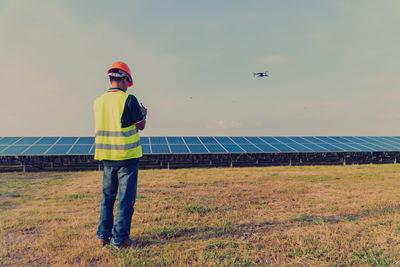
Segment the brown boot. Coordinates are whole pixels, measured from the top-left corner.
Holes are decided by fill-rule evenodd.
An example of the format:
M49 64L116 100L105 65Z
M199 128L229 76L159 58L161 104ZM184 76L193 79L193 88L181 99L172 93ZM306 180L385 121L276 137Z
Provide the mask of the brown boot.
M98 239L98 243L100 247L103 247L110 244L110 239L109 237L107 238L100 238Z

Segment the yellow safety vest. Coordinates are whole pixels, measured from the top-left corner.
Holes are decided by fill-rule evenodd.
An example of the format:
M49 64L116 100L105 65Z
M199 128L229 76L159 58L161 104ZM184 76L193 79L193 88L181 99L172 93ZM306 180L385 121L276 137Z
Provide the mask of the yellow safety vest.
M142 149L140 143L140 138L138 130L134 124L128 127L122 128L121 119L125 105L125 103L129 95L128 93L121 91L116 92L108 92L97 98L94 103L95 123L96 127L95 148L95 160L123 160L142 157Z

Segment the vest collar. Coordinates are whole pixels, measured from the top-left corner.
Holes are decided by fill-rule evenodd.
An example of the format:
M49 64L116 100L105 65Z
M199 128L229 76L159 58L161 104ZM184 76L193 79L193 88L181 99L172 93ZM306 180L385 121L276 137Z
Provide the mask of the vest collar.
M109 88L107 92L117 92L119 91L126 92L120 88Z

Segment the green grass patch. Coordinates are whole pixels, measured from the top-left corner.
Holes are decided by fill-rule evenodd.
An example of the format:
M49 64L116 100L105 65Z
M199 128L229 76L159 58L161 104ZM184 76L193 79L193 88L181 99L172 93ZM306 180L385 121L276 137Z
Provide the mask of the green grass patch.
M389 266L392 262L389 255L386 255L381 249L376 247L371 247L373 248L369 248L363 249L361 253L357 253L353 256L359 263L364 264L375 266Z
M188 213L198 213L203 215L211 211L211 209L203 205L199 204L185 204L184 206L184 210Z

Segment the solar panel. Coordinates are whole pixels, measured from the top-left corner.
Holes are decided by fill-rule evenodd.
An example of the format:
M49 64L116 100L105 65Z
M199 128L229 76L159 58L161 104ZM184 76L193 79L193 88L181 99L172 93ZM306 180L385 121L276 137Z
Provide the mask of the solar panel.
M32 145L26 150L21 154L25 155L42 155L52 146L50 145Z
M39 141L40 137L24 137L22 138L15 143L16 144L34 144L38 139Z
M379 138L393 142L398 143L400 143L400 140L396 138L392 137L384 136L386 137L376 137Z
M171 144L185 144L182 137L167 137L168 143Z
M362 143L363 146L366 146L372 149L372 151L391 151L391 149L387 148L386 148L383 146L379 144L366 143Z
M259 148L252 144L241 144L240 146L247 152L253 153L257 152L258 154L258 152L262 152Z
M321 143L336 143L338 142L333 139L329 137L323 136L317 136L315 137L323 142L318 142Z
M79 137L61 137L57 142L56 144L59 145L74 144L78 138Z
M394 140L397 140L389 136L371 136L371 138L372 138L379 142L388 143L396 143L399 142Z
M266 144L256 144L256 146L262 150L264 152L273 152L275 153L280 151L274 147L272 146L274 145Z
M345 138L338 136L333 136L329 138L334 139L332 140L336 141L340 143L351 143L350 141L345 139Z
M330 150L326 148L324 148L322 143L318 143L320 144L303 144L313 150L315 152L326 152ZM342 151L338 148L334 148L333 152L334 151L336 152L338 151Z
M215 144L205 144L206 147L210 153L226 153L226 151L221 145Z
M283 143L279 144L273 144L273 146L279 150L281 152L297 152L292 148L290 147L285 144L281 144Z
M309 143L311 142L301 137L295 136L293 137L288 137L289 139L294 141L294 142L302 144L305 143Z
M95 153L95 144L93 144L89 153L90 154L94 155Z
M393 143L393 141L385 139L386 138L380 137L369 137L372 139L376 142L379 143Z
M77 144L72 147L72 149L67 153L70 155L74 155L89 154L89 153L91 149L92 145L79 145Z
M229 137L237 144L249 144L250 142L243 137Z
M328 151L338 152L345 151L345 150L337 146L336 147L336 143L331 144L327 144L322 143L318 144L318 145L324 148Z
M198 137L183 137L183 138L187 145L188 144L201 144L201 143Z
M71 145L53 145L46 153L46 155L58 155L67 154L68 151L71 147Z
M341 143L337 143L333 144L337 147L338 147L344 150L345 151L352 152L361 151L361 149L357 148L354 147L350 145L350 143L345 144Z
M187 145L189 149L191 152L192 153L208 153L207 149L203 146L205 145L191 144L189 144Z
M189 151L187 147L185 146L187 145L175 144L170 144L171 152L174 153L189 153Z
M0 145L0 153L5 149L8 147L5 145Z
M382 143L380 142L375 144L378 145L384 148L388 149L388 151L399 151L400 149L400 145L396 145L395 143Z
M92 145L94 143L95 139L94 137L80 137L76 143L78 145Z
M9 146L5 149L0 152L0 154L5 155L19 155L30 146L28 145L11 145L13 146Z
M223 147L229 152L233 153L244 152L244 150L237 145L233 144L222 144Z
M384 143L387 145L393 146L395 149L395 151L400 151L400 143Z
M306 137L301 137L304 139L310 142L311 143L321 143L321 140L318 139L314 137L310 136L304 136Z
M265 142L261 139L258 137L251 136L249 137L244 137L252 143L255 144L264 144Z
M286 143L285 144L289 143L293 143L294 142L287 137L279 136L273 138L275 138L275 139L282 143Z
M351 142L356 143L362 143L363 141L355 137L351 136L344 136L343 138Z
M376 142L375 144L382 147L387 148L389 148L391 152L392 151L400 151L400 144L394 143L390 143L388 142L384 143L380 142Z
M217 144L218 142L212 137L199 137L200 140L205 144Z
M312 152L312 149L308 148L305 146L301 144L291 143L289 144L291 148L292 148L299 152Z
M0 144L5 145L13 144L14 143L20 139L22 138L20 137L5 137L0 140Z
M219 136L214 138L221 144L234 144L234 142L228 137L223 137Z
M358 137L353 137L359 140L358 143L362 144L367 143L372 143L375 141L372 141L372 142L362 138Z
M272 137L259 137L267 143L273 144L278 143L280 143L278 140Z
M383 138L383 137L372 136L368 137L374 140L374 142L376 142L381 143L379 142L388 143L393 143L393 141L388 140Z
M42 137L38 142L37 140L36 145L41 144L47 144L51 145L55 143L60 137Z
M360 144L354 143L346 143L346 144L351 146L355 148L357 148L361 151L373 151L375 150L371 148Z
M150 154L151 153L150 150L150 146L148 145L141 145L142 149L142 153L145 154Z
M150 142L152 145L155 144L167 144L166 138L164 137L150 137Z
M245 136L247 137L237 136L230 137L224 136L203 136L199 137L195 136L171 136L167 137L161 136L154 136L152 137L141 137L142 150L144 154L158 154L223 153L253 153L324 152L349 152L362 151L367 152L400 151L400 137L396 136L294 136L288 137L282 136L275 137L271 136ZM0 137L0 155L93 155L95 151L94 137Z
M367 142L373 143L378 142L374 139L369 137L363 136L357 136L357 138Z
M367 143L363 143L362 145L366 146L370 148L374 151L390 151L390 149L385 148L381 146L375 145L377 144Z
M140 137L140 142L142 145L147 144L149 144L149 137Z
M168 145L163 145L157 144L153 145L153 143L151 146L151 150L153 154L167 154L171 153L170 149L169 149Z

